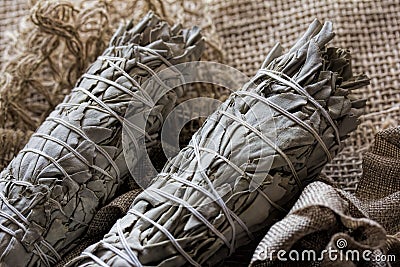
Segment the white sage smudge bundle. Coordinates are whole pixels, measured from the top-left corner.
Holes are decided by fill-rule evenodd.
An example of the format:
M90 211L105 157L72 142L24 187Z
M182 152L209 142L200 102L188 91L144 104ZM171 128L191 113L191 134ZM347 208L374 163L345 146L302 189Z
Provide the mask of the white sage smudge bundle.
M362 100L353 100L349 94L351 90L368 84L368 79L365 75L352 76L349 51L334 47L326 48L326 44L334 37L331 22L323 24L315 20L306 32L288 53L281 55L280 45L275 46L254 78L240 90L232 94L195 134L188 146L169 162L146 190L136 197L127 215L120 219L101 241L88 247L80 256L69 262L69 266L207 266L215 265L234 252L236 248L251 242L254 233L267 228L290 207L304 186L316 178L325 164L340 151L341 143L356 127L366 102Z
M174 105L176 100L183 92L181 86L163 95L157 103L151 103L155 95L150 96L141 88L142 84L157 72L176 64L189 61L198 60L204 48L204 42L198 28L182 29L180 25L170 26L151 12L136 25L130 23L117 31L105 52L91 65L72 91L55 109L33 135L26 146L0 175L0 258L1 266L51 266L77 244L97 210L113 197L117 189L129 174L123 155L121 135L125 112L129 105L137 106L139 111L149 106L153 107L146 125L148 145L151 145L161 128L162 122ZM168 82L158 84L160 91L164 92Z

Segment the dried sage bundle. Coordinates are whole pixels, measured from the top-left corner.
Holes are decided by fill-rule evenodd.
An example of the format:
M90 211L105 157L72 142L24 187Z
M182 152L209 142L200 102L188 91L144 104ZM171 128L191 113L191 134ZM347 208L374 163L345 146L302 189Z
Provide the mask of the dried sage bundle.
M161 128L162 121L173 107L177 99L183 92L183 88L179 87L169 91L156 103L151 102L154 96L144 93L141 85L157 72L172 65L189 61L198 60L204 48L204 42L198 28L182 29L180 25L170 26L151 12L136 25L131 22L117 31L104 53L91 65L72 91L55 109L32 136L26 146L0 175L0 197L1 201L0 222L0 258L1 266L51 266L77 244L97 210L113 197L117 189L129 175L123 154L121 133L125 112L130 104L139 111L152 106L146 126L147 138L146 142L151 145ZM152 93L165 92L167 81L158 85Z
M254 78L241 89L231 95L194 135L188 146L169 162L146 190L136 197L127 215L118 221L101 241L88 247L80 256L69 262L68 266L213 266L234 252L237 247L247 244L253 239L253 233L267 229L288 210L303 188L317 177L324 165L340 151L341 143L357 126L358 118L363 111L366 101L353 99L350 94L351 90L368 84L368 78L363 75L353 76L348 50L325 46L334 36L330 21L323 24L316 20L288 53L282 55L280 45L275 46Z

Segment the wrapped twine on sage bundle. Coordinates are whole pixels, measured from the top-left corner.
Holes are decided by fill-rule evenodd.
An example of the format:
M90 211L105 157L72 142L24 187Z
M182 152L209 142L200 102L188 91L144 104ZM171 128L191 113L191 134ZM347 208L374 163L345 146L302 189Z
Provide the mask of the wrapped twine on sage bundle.
M350 55L347 50L332 47L326 48L326 44L333 38L332 25L329 21L323 25L316 20L288 53L282 55L280 45L275 46L254 78L240 90L234 93L212 114L195 134L187 147L168 163L147 189L136 197L127 215L117 221L108 234L99 242L90 246L78 257L69 262L68 266L213 266L234 252L237 247L247 244L253 240L253 233L268 229L272 223L283 215L296 199L304 186L316 179L323 166L340 151L341 143L357 126L359 116L363 111L365 101L351 99L350 90L369 84L368 78L363 75L353 76L350 61Z
M183 87L177 87L160 97L159 103L150 103L157 92L157 86L153 92L144 92L141 87L143 83L159 71L175 64L199 59L204 47L204 42L197 27L190 29L182 29L180 25L170 26L151 12L136 25L130 24L119 28L104 53L91 65L72 91L55 109L32 136L24 148L0 175L0 197L1 201L0 222L0 261L2 266L52 266L77 244L97 210L113 198L117 190L125 181L129 174L122 151L122 128L125 112L129 105L135 107L139 110L153 106L146 127L146 143L150 149L160 130L162 122L183 91ZM168 81L158 83L158 90L168 86Z

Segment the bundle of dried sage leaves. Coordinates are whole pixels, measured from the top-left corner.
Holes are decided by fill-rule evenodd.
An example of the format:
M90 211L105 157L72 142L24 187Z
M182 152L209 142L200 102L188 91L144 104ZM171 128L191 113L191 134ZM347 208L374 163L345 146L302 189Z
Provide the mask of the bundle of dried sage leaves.
M340 151L342 140L357 127L358 118L363 112L365 101L356 99L350 94L352 90L368 84L368 78L363 75L353 76L349 51L339 48L325 46L334 36L330 21L323 24L316 20L311 24L306 32L288 52L282 55L281 46L275 46L254 78L240 90L232 94L195 134L187 147L168 163L148 188L135 199L127 215L117 222L101 241L87 248L81 255L70 262L69 266L207 266L215 265L234 252L236 248L252 241L254 232L267 229L288 210L299 195L303 187L315 179L325 164Z
M197 27L190 29L182 29L180 25L170 26L151 12L136 25L130 23L121 27L113 37L108 48L88 69L78 82L72 92L54 110L31 138L26 146L0 175L0 263L7 266L51 266L76 245L93 217L96 211L113 197L117 189L129 174L122 151L121 134L124 114L129 105L135 104L138 112L150 106L154 108L147 121L146 130L147 143L151 145L161 127L163 119L173 107L177 98L182 94L182 86L170 90L156 103L152 103L153 98L144 92L140 86L157 72L176 64L199 59L204 47L204 42ZM169 81L159 84L159 89L164 93Z

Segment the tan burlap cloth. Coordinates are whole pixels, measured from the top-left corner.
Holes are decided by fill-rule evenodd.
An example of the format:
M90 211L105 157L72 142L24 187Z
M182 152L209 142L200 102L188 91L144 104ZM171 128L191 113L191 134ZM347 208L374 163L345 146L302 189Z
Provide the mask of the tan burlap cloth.
M400 5L399 1L343 0L302 1L288 0L277 1L254 0L225 1L221 0L182 0L172 1L148 0L136 1L118 0L41 0L37 1L3 0L0 4L0 52L6 55L0 59L0 167L4 167L23 146L29 136L58 102L69 92L76 80L89 64L102 50L120 21L134 16L137 21L149 8L168 20L201 25L209 45L205 58L226 63L250 76L253 75L272 46L279 41L283 47L289 47L314 18L333 21L336 34L334 44L351 50L356 71L366 73L371 79L371 85L354 92L368 99L366 115L362 118L360 128L347 139L345 148L324 171L329 180L334 181L344 192L323 182L317 182L309 186L289 215L270 230L254 255L260 252L264 245L273 248L309 248L322 249L334 244L338 238L345 238L349 249L372 249L377 256L381 253L398 253L399 249L395 235L399 230L399 165L399 128L380 133L374 146L367 154L378 130L399 125L400 117ZM81 245L70 257L79 253L82 248L100 238L120 215L125 212L136 192L129 192L100 210ZM248 265L258 241L226 261L225 266L244 266ZM207 90L208 95L221 98L221 94ZM269 264L277 261L261 261L253 264ZM364 153L364 175L361 167ZM260 233L260 239L266 234Z
M370 151L364 154L363 165L363 174L356 191L354 195L323 182L315 182L306 187L299 199L286 217L271 227L258 246L254 253L251 266L271 266L287 264L296 266L300 264L309 265L312 259L315 266L396 266L400 265L400 178L400 127L385 130L377 134L375 142ZM277 252L282 250L288 253L292 251L302 252L311 249L316 253L316 258L300 257L296 258L296 252L292 252L293 262L285 262L278 258ZM332 253L322 253L323 250L327 251L331 248ZM300 262L298 259L307 261Z

